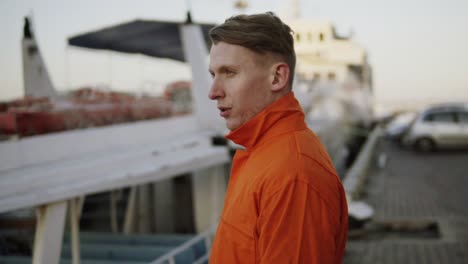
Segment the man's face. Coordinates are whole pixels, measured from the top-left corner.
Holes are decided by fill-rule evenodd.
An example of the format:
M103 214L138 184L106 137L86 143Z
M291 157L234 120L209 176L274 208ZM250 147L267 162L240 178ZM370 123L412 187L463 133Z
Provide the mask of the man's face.
M209 98L217 101L217 105L221 116L225 118L228 129L234 130L248 121L274 101L271 86L274 77L266 57L258 54L244 47L237 45L228 44L224 42L219 42L212 46L210 53L210 61L209 70L213 78L213 82L209 94Z

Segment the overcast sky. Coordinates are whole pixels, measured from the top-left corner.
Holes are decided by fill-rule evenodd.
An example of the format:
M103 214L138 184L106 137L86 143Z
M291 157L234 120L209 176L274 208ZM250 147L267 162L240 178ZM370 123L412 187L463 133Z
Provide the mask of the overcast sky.
M375 97L378 102L436 100L468 100L468 1L464 0L358 0L348 1L344 0L310 1L302 0L301 5L301 14L304 19L332 21L341 33L345 34L352 30L356 41L362 44L369 52L369 58L374 70ZM22 70L20 46L24 15L33 14L36 35L54 85L59 89L87 84L110 84L118 89L132 89L145 90L154 89L171 80L191 78L189 69L179 63L166 60L161 62L144 56L130 56L104 52L92 52L66 47L66 39L70 36L139 18L182 21L187 9L187 0L92 1L88 0L73 1L59 0L0 0L0 100L10 99L22 95ZM191 0L194 21L218 23L235 12L232 0ZM251 0L247 13L270 11L280 12L286 1Z

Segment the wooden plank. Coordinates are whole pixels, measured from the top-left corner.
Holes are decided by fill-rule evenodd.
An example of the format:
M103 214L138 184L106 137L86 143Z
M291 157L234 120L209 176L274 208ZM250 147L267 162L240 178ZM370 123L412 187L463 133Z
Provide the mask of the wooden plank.
M62 244L62 240L65 220L65 216L67 205L67 201L60 201L62 202L53 203L43 206L37 208L37 224L34 245L33 260L33 264L58 264L59 262Z
M70 223L71 233L72 255L72 263L75 264L80 264L80 235L79 228L80 208L79 203L80 198L75 198L70 200L69 201Z
M136 209L137 190L137 186L132 186L134 187L131 187L126 209L125 216L124 225L123 230L124 234L130 234L134 232Z

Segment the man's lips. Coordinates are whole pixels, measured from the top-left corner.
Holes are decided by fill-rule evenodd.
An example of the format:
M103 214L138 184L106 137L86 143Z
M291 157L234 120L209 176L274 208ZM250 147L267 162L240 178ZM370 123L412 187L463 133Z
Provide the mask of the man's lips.
M218 107L218 108L220 111L220 116L224 118L228 117L231 111L231 108L229 107Z

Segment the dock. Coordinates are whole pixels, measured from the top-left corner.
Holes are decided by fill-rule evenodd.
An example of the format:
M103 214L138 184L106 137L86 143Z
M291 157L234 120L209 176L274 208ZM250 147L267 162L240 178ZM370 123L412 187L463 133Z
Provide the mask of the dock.
M372 219L361 228L350 230L344 263L348 264L425 263L447 263L456 264L468 263L468 150L444 150L428 153L421 153L381 138L374 153L377 163L371 168L361 195L362 200L372 206L375 211Z

